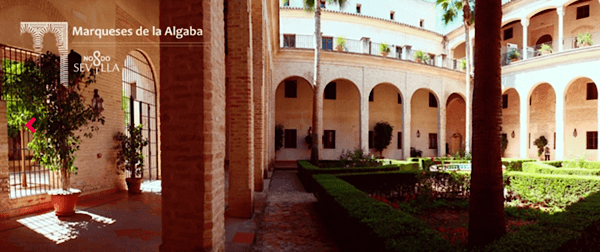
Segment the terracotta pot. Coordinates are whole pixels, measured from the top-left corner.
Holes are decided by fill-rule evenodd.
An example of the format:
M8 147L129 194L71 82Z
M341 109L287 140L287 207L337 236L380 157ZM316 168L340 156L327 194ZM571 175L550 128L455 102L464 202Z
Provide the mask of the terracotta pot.
M63 190L57 191L53 191L49 192L51 198L51 202L54 207L56 216L71 216L75 214L75 209L78 198L82 191L75 189L70 189L69 192L61 191Z
M137 194L141 193L140 187L142 182L142 178L126 178L127 188L128 186L128 192L131 194Z
M388 56L387 55L390 53L388 52L381 52L381 54L384 58Z
M335 47L336 51L343 51L343 47L339 45L338 45Z
M414 60L418 63L422 63L422 59L418 58Z
M586 42L579 45L581 46L578 47L585 47L589 46L589 43Z
M509 60L512 62L514 62L518 61L518 58L514 58Z
M547 55L553 53L549 51L543 51L542 50L541 55Z

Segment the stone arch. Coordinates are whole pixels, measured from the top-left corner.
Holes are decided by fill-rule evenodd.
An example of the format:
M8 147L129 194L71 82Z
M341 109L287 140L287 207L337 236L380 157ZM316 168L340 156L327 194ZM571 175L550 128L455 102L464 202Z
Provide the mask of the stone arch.
M400 159L403 157L403 150L402 143L404 123L404 117L403 108L405 101L399 88L394 84L387 82L382 82L377 84L370 90L369 95L373 92L373 101L369 101L369 118L368 127L369 131L373 131L376 124L383 121L388 123L393 127L391 143L382 153L385 158ZM373 148L370 148L371 153L378 156L381 154ZM370 137L375 135L370 133L369 136Z
M537 39L535 45L546 44L549 42L551 46L553 39L552 41L552 36L549 34L545 34L541 36Z
M538 14L547 10L557 9L556 8L556 6L551 4L547 4L534 10L529 12L529 13L526 17L528 20L532 18L534 16Z
M542 82L532 86L529 92L527 115L528 120L527 131L529 134L528 139L528 157L537 159L538 148L532 143L541 136L544 136L547 140L552 150L550 159L554 160L555 154L555 146L556 114L556 104L557 94L555 89L549 82Z
M503 28L507 25L513 23L511 22L519 21L522 19L518 17L512 17L514 18L510 18L506 20L503 20L502 23L501 27Z
M362 98L361 93L355 83L348 79L344 78L338 78L326 83L323 87L323 133L324 137L322 155L323 159L337 159L341 155L343 150L353 150L360 147L360 105ZM326 90L331 83L336 83L335 95L335 99L326 99Z
M578 76L570 81L566 86L564 92L564 110L563 114L564 118L564 144L565 158L571 158L584 153L588 154L588 160L598 160L597 141L588 147L588 133L598 132L598 83L594 82L591 78L583 76ZM594 85L593 90L588 90L589 84ZM595 92L595 97L593 97L594 93L587 94L589 92Z
M440 145L441 148L445 148L443 152L452 155L456 153L461 149L465 149L464 143L466 132L466 107L465 96L460 93L454 92L448 96L444 105L446 106L446 123L445 127L446 134L443 140L444 144Z
M440 142L444 139L440 139L440 125L439 121L440 111L440 106L445 106L445 104L440 102L439 96L430 88L422 87L424 88L419 88L412 93L410 102L411 112L411 126L410 139L411 147L422 151L422 155L427 157L438 156L440 148L446 148ZM429 103L431 95L432 96L437 106L431 107ZM433 139L429 140L431 135ZM433 143L437 146L432 146Z
M521 103L520 96L517 89L513 87L507 87L502 92L503 97L502 100L503 101L502 108L502 129L501 133L506 135L508 142L507 149L503 152L503 157L519 157L520 139L521 130L520 125L520 119ZM504 100L506 97L506 101Z

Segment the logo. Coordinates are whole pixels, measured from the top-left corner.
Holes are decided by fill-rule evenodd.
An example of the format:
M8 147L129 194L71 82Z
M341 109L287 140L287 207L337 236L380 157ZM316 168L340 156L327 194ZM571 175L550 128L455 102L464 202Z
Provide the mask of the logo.
M100 51L94 51L93 56L82 56L82 63L78 63L73 64L76 72L83 72L93 70L97 72L116 72L114 71L120 72L119 66L115 63L111 65L110 60L111 62L111 57L102 55ZM83 63L84 62L90 62L88 63Z

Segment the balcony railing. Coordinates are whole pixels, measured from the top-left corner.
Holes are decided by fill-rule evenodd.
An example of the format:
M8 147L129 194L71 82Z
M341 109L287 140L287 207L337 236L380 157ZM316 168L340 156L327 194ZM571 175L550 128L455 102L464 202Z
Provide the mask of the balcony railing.
M349 53L364 54L378 56L383 56L380 51L380 47L383 42L374 42L367 39L355 40L357 39L345 39L345 44L343 48L339 48L337 43L338 37L333 37L323 36L324 40L322 47L325 50L340 51ZM290 34L281 34L281 47L286 48L293 48L314 49L314 44L315 42L314 35ZM415 61L414 54L418 49L386 43L390 50L386 57L400 60ZM435 66L456 70L460 70L460 65L455 63L455 59L436 57L430 57L430 59L424 64Z

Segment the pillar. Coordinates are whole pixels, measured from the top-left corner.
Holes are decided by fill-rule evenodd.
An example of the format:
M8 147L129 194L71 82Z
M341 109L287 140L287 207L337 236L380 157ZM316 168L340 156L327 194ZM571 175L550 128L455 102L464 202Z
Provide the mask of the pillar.
M8 155L9 151L8 136L8 132L6 110L7 108L6 101L0 101L0 209L10 209L9 196L10 192L9 183L9 164Z
M520 98L520 115L519 113L520 119L520 158L524 159L528 157L528 152L529 140L528 133L529 135L528 128L528 110L529 103L528 98L527 91L519 90Z
M556 137L556 141L555 160L563 160L564 156L564 145L565 147L564 135L564 88L555 88L556 96L556 104L555 121L556 125L555 127Z
M227 212L228 216L240 218L251 218L253 214L254 178L254 125L254 101L253 70L252 66L253 60L253 52L251 16L251 1L243 0L227 1L226 21L227 25L227 54L226 59L230 101L230 111L231 115L229 133L230 148L229 159L229 192L228 196L229 206Z
M174 26L187 28L191 23L196 28L203 28L203 36L177 39L173 36L160 36L160 43L180 42L202 42L202 46L176 47L160 47L160 100L161 132L162 188L162 243L159 248L160 252L173 251L224 251L225 245L224 210L225 206L224 193L225 119L225 86L223 1L213 0L170 1L160 0L160 27Z
M528 39L527 34L528 36L528 30L529 20L526 16L525 18L521 19L521 23L523 28L523 41L522 45L523 49L521 55L522 53L523 60L527 59L527 55Z
M597 131L600 132L600 102L598 102L597 105ZM598 148L598 153L597 157L600 162L600 148ZM600 92L600 83L599 83L595 85ZM600 146L600 137L598 137L598 141L597 146Z
M438 103L438 114L439 112L438 121L438 156L441 157L445 157L446 155L446 102L444 101L440 98L440 100Z
M403 102L402 106L403 110L402 115L403 135L402 133L403 139L403 159L406 159L405 160L410 157L411 139L411 99L408 98L412 96L409 96L407 92L407 96L403 97Z
M368 102L369 95L369 91L364 90L360 96L360 108L359 115L360 119L359 132L359 143L360 149L362 149L365 153L369 153L368 143L369 141L369 100ZM363 85L364 87L364 82Z
M253 89L253 99L255 112L254 115L254 149L255 153L254 158L254 191L263 191L264 157L265 148L264 133L264 113L265 115L264 92L265 88L264 81L264 61L263 42L264 38L263 25L263 4L262 0L254 0L252 3L252 49Z
M563 36L564 24L563 26L564 20L564 13L563 6L559 6L558 8L557 6L558 22L558 50L559 52L563 51Z

